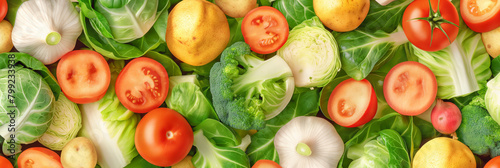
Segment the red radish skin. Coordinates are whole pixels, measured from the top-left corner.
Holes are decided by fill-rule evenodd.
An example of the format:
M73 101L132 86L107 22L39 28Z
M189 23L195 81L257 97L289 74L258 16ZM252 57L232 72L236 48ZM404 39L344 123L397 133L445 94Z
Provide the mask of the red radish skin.
M454 104L450 102L445 102L440 99L438 99L436 105L433 109L431 113L431 122L435 129L439 132L443 134L449 134L453 133L457 130L461 123L462 119L461 113L458 107Z

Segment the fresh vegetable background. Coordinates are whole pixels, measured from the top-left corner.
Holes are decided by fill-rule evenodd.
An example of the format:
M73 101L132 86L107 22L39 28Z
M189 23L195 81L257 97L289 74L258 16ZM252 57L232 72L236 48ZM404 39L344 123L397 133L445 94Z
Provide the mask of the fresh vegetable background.
M91 168L190 167L216 168L225 167L287 167L441 167L445 168L464 167L500 167L500 76L500 8L500 2L491 0L199 0L0 0L0 139L2 152L0 167L38 168L77 167Z

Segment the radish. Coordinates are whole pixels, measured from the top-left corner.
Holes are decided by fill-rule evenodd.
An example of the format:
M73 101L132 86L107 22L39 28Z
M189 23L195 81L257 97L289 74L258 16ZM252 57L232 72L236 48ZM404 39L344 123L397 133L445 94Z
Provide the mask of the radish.
M449 134L453 133L457 130L461 123L462 119L461 113L458 107L454 104L450 102L445 102L440 99L438 99L436 104L431 113L431 122L435 129L439 132L443 134Z

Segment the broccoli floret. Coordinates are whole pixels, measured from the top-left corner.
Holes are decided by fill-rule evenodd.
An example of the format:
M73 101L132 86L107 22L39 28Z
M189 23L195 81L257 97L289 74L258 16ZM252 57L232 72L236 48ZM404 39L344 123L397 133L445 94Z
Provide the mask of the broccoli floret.
M212 94L214 108L222 122L234 128L246 130L253 129L262 129L265 125L265 121L279 114L289 102L293 93L294 87L294 83L291 70L287 64L281 57L275 56L267 60L264 60L256 56L250 51L250 47L245 42L237 42L224 50L221 56L221 61L214 64L210 72L210 90Z
M472 152L476 154L485 156L489 155L493 157L500 155L500 126L491 117L486 109L480 106L470 104L461 109L462 115L462 122L460 126L456 132L459 140L465 144L470 148Z

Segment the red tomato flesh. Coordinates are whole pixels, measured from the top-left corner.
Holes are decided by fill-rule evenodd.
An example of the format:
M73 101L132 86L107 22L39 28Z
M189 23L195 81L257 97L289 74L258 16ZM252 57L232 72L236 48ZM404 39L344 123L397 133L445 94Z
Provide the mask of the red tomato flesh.
M328 104L328 112L331 119L336 123L342 126L347 127L357 127L366 123L373 119L376 113L377 109L377 101L376 94L371 84L368 80L364 79L360 81L354 80L353 77L342 82L334 88L330 96Z
M63 92L68 99L76 103L81 104L91 103L99 100L104 96L108 88L110 81L110 72L108 64L101 54L94 51L86 50L74 50L64 55L60 60L57 67L57 79Z
M13 167L9 160L4 157L1 157L0 155L0 167L5 168L13 168Z
M62 164L61 164L59 155L53 151L46 148L40 147L33 147L24 151L20 154L18 159L17 162L19 168L62 168Z
M485 168L500 168L500 156L497 156L488 161L484 167Z
M460 11L464 21L468 27L477 32L487 32L492 30L500 26L500 2L497 0L460 0Z
M424 112L431 106L435 99L437 94L437 83L436 78L432 71L427 67L420 63L412 61L407 61L398 64L391 69L385 78L383 88L385 98L389 106L397 112L403 115L415 116Z
M135 137L135 144L138 152L143 158L152 164L165 167L173 165L179 162L185 158L189 152L193 144L194 135L191 127L185 118L174 110L166 108L158 108L151 111L144 116L140 121L137 127Z
M247 13L243 20L241 29L245 42L250 46L251 50L257 53L262 54L268 54L277 51L280 47L284 45L288 37L289 33L289 27L287 22L285 18L281 12L276 9L272 7L266 6L262 6L257 8L256 8Z
M165 100L168 93L169 81L166 69L158 62L150 58L140 57L129 62L120 73L116 81L116 86L115 90L118 98L125 107L130 110L137 113L145 113L159 107Z
M5 17L7 13L8 9L8 5L6 0L0 0L0 21L2 21ZM9 21L12 22L14 21Z
M279 164L271 160L259 160L251 167L254 168L282 168Z

